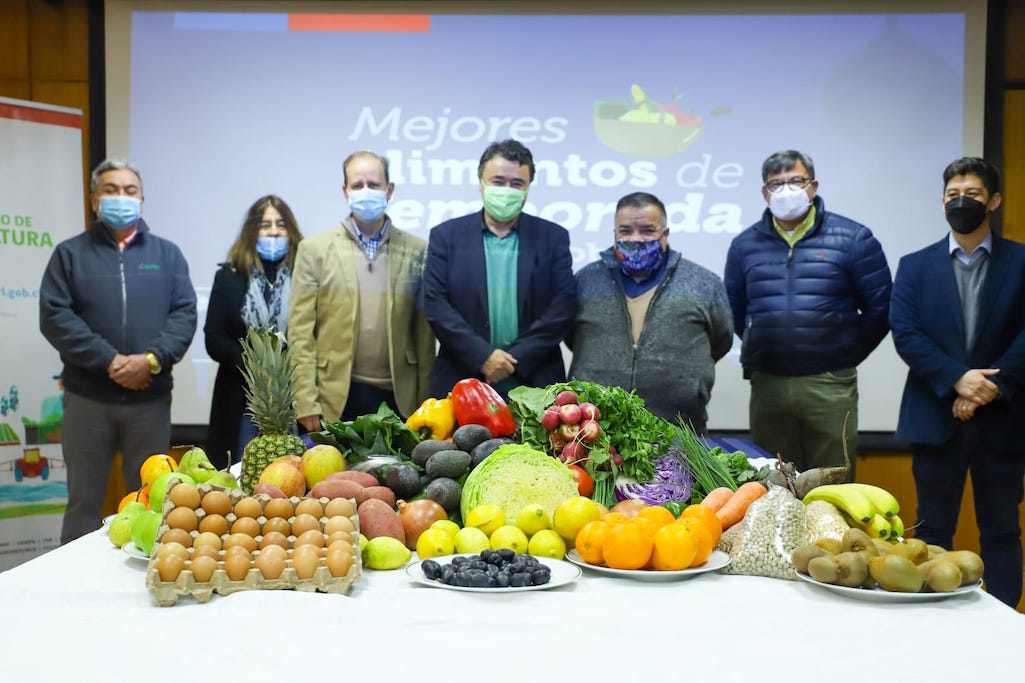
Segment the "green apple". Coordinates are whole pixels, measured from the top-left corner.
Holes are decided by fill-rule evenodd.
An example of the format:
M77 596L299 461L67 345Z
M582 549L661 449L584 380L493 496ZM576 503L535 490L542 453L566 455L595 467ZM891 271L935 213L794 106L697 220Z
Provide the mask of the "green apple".
M326 444L317 444L304 452L301 459L301 466L308 490L324 480L331 474L345 470L346 466L344 456L336 447Z
M166 472L158 476L150 486L150 494L149 501L151 510L161 514L163 509L164 499L168 488L173 480L178 480L182 482L195 485L196 481L190 476L181 472Z
M145 555L150 555L155 541L157 532L161 524L162 518L161 514L152 510L148 510L139 514L135 517L131 526L131 540Z

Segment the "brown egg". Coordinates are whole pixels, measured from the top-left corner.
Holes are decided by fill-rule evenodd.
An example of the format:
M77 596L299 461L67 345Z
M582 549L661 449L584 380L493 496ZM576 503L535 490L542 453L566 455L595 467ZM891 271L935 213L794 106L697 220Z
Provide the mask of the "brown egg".
M308 498L300 501L295 507L295 515L305 514L309 514L318 519L324 514L324 509L319 500Z
M209 514L227 515L232 509L231 500L229 496L225 491L213 490L205 494L202 498L202 508Z
M200 506L200 493L194 485L183 483L178 483L168 490L167 498L177 507L187 507L194 510Z
M197 529L198 525L198 518L195 510L187 507L177 507L168 512L165 520L168 526L173 529L182 529L188 532Z
M185 560L177 555L171 554L159 559L154 562L154 567L157 571L162 582L175 582L185 567Z
M339 541L352 545L353 544L351 532L339 531L335 531L327 536L324 544L329 548L334 542Z
M309 579L313 577L321 562L319 549L313 546L300 546L295 549L292 558L292 566L296 574L299 579Z
M221 536L225 535L228 531L228 523L226 519L223 515L214 513L215 514L207 514L202 517L199 522L198 528L200 532L209 532Z
M199 557L194 556L191 562L187 567L193 574L195 581L202 583L210 581L214 572L217 567L217 559L204 555L197 556Z
M355 548L350 539L338 540L332 541L327 547L327 553L336 552L347 552L354 555L355 553Z
M204 556L213 558L215 561L220 559L220 550L208 545L207 546L193 547L192 557L193 561L199 557Z
M274 518L270 518L265 521L262 528L262 533L265 535L272 532L277 532L287 537L291 532L291 523L285 518L276 517Z
M329 551L326 558L326 565L332 577L345 577L354 562L354 554L341 549L338 550Z
M325 544L325 535L318 529L311 529L304 532L295 539L294 546L297 547L311 545L318 547L323 547Z
M258 554L254 562L255 567L261 572L265 579L272 580L280 578L286 566L286 554L284 549L277 546L269 546Z
M329 535L337 531L343 531L349 533L353 532L355 528L353 523L349 517L338 515L328 519L324 526L324 532Z
M355 508L351 500L344 498L333 498L327 503L324 509L324 514L328 517L333 517L339 515L350 517L356 512Z
M282 498L274 498L267 501L266 505L264 506L263 513L266 518L280 518L287 519L293 516L294 512L293 506L290 500Z
M292 522L292 535L298 537L307 531L314 529L321 531L321 526L319 520L311 515L307 514L302 514L295 517Z
M250 517L255 519L261 515L263 510L259 500L252 497L243 497L234 505L234 512L237 517Z
M240 517L234 521L231 527L231 534L242 533L254 537L258 536L261 531L261 525L256 519L248 517Z
M257 542L253 536L243 533L233 533L224 540L223 545L225 549L236 546L240 546L251 552L257 549Z
M264 533L260 541L259 546L261 550L270 545L274 545L287 550L289 547L289 540L285 535L279 532L273 531L272 532Z
M180 557L183 561L188 559L189 555L189 551L186 547L179 543L171 541L173 542L165 542L159 545L155 554L155 558L162 559L173 555Z
M197 549L201 547L211 547L218 551L222 548L222 540L220 535L207 531L201 531L199 535L193 540L193 548Z
M192 546L194 542L190 533L183 529L168 529L159 539L161 543L165 543L176 542L187 548Z
M229 580L236 581L241 581L245 579L251 567L251 561L248 555L233 554L230 556L225 554L224 568Z

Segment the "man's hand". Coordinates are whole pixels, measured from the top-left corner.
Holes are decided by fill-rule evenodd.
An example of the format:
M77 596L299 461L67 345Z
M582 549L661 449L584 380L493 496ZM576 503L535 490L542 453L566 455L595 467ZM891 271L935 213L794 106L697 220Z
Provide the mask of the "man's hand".
M108 376L119 385L132 390L139 390L148 387L152 380L150 361L144 354L125 355L117 353L108 367Z
M515 371L515 367L517 360L510 354L504 350L500 349L495 349L485 361L481 368L481 372L487 383L492 384L502 381L512 375Z
M978 405L972 401L958 396L954 401L952 411L954 418L966 422L974 417L974 413Z
M979 406L985 405L999 396L999 388L987 377L999 374L999 369L970 369L955 383L954 388L959 397L969 400Z
M310 415L306 416L298 417L297 420L308 432L318 432L323 430L321 415Z

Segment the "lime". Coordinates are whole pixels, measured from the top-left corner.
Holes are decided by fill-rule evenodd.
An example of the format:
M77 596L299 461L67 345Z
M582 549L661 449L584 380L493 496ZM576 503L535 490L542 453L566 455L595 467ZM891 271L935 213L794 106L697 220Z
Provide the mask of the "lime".
M550 528L549 517L546 509L541 504L529 504L520 509L516 517L516 526L522 530L528 537L532 537L536 533L542 530Z
M597 503L590 499L582 496L577 496L568 499L557 506L554 510L552 528L568 543L574 543L577 533L587 522L599 519L601 511Z
M491 535L490 538L491 550L497 550L505 548L512 550L517 553L523 553L527 552L528 540L526 534L517 527L510 525L499 526Z
M364 564L370 569L389 570L400 568L410 560L411 554L402 541L386 536L380 536L369 540L362 554Z
M359 536L359 550L361 554L365 549L369 541L369 540L364 534L360 533Z
M489 536L497 529L505 524L505 515L502 509L498 505L492 504L485 504L476 507L471 510L464 521L464 527L475 527L479 529Z
M454 539L454 546L457 553L478 553L483 550L490 549L490 541L487 535L482 531L475 527L466 527L459 530Z
M530 555L559 559L563 559L566 553L566 545L561 536L555 531L548 529L543 529L534 534L530 539L527 550Z
M459 525L453 521L448 519L439 519L432 523L429 529L441 529L453 540L460 529Z
M454 543L453 538L445 529L430 527L421 534L416 543L416 551L420 559L428 559L444 555L451 555L454 551Z

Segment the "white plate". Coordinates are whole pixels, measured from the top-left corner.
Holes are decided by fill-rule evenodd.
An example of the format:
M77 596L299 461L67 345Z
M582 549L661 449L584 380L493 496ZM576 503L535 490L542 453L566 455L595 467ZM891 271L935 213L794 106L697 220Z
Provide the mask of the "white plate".
M116 514L111 514L104 517L103 517L101 521L104 526L109 525L114 518L115 518Z
M147 561L151 558L140 549L131 540L121 548L123 552L130 556L130 557Z
M980 589L982 584L981 580L973 584L960 587L951 592L939 593L930 592L914 593L892 592L879 588L869 589L848 587L820 582L810 576L797 572L798 578L806 582L826 589L845 596L866 601L879 602L925 602L941 600L974 592Z
M675 571L639 570L628 570L616 569L601 565L593 565L585 562L574 548L567 553L566 559L571 562L584 568L598 572L620 577L645 581L670 581L687 579L699 574L717 570L729 565L731 560L728 554L718 550L713 550L706 563L698 567Z
M414 582L433 587L467 592L504 593L544 590L561 586L575 582L581 575L580 568L564 561L550 558L536 557L539 562L549 567L551 571L550 581L546 584L517 587L499 588L465 587L444 584L439 581L427 579L424 574L421 566L423 561L419 561L412 563L406 567L406 573ZM439 557L433 559L443 565L451 561L451 558L459 556L470 557L477 557L479 553L471 553Z

